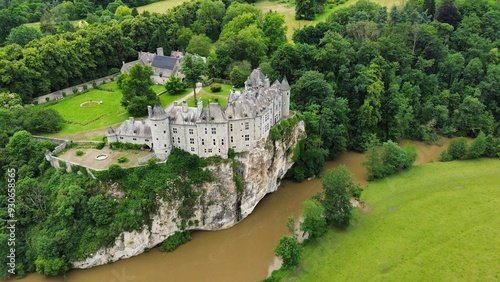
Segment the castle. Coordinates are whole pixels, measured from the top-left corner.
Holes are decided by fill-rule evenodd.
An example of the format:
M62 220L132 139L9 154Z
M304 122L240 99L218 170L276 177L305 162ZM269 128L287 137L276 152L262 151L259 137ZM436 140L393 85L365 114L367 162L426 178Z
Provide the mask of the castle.
M202 157L218 156L226 157L230 148L237 152L249 151L254 147L257 141L268 136L270 129L282 119L289 116L290 96L290 88L286 76L281 83L276 81L271 85L268 78L257 68L251 74L245 83L245 89L240 91L232 90L229 95L227 104L224 108L218 103L210 102L205 108L201 99L197 100L197 107L188 107L185 100L180 106L175 102L172 108L166 111L158 104L152 107L148 105L148 119L138 121L131 118L123 123L116 131L110 127L107 137L108 142L127 142L149 146L154 152L157 158L161 160L167 159L173 146Z

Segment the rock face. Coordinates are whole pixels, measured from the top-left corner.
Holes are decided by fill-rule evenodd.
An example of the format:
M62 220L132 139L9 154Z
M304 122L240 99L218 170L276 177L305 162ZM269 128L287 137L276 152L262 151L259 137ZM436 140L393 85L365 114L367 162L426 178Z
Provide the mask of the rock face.
M293 164L291 151L305 135L304 123L300 121L287 131L287 137L282 140L273 141L269 138L265 137L258 141L257 146L250 152L239 154L234 158L237 164L236 169L232 166L232 161L226 161L215 165L211 165L207 168L214 174L217 180L213 182L204 184L203 188L204 192L195 208L194 215L190 220L194 224L187 229L198 230L218 230L231 227L249 215L264 196L277 190L284 175ZM137 255L143 253L145 249L153 248L174 233L180 230L180 221L177 216L177 204L164 202L161 198L157 213L153 215L151 228L145 226L142 231L123 232L116 239L114 245L101 249L83 261L73 262L73 268L89 268ZM238 192L233 176L234 172L240 176L244 184L244 188Z

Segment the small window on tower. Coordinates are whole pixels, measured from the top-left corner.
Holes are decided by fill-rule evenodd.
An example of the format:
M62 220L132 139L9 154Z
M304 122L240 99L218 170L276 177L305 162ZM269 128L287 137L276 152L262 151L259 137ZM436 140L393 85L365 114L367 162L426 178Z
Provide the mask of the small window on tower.
M177 128L173 128L172 130L175 135L177 132Z

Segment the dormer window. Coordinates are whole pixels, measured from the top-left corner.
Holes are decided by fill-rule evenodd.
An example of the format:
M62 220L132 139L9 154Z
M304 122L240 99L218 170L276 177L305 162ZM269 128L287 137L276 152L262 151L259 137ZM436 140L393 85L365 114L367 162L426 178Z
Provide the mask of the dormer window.
M211 117L212 122L214 119L214 117Z

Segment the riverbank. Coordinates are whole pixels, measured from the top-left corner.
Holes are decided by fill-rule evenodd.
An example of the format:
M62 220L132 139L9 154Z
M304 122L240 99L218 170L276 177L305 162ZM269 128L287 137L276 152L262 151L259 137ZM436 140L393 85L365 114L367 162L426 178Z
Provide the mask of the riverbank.
M440 280L475 280L492 281L499 277L500 271L497 264L500 252L500 239L497 231L500 227L500 218L494 215L498 208L500 196L500 161L496 158L443 163L431 163L419 166L383 180L370 183L361 198L369 208L368 212L357 211L357 217L352 225L345 232L331 231L324 237L306 247L297 276L291 275L287 281L351 281Z

